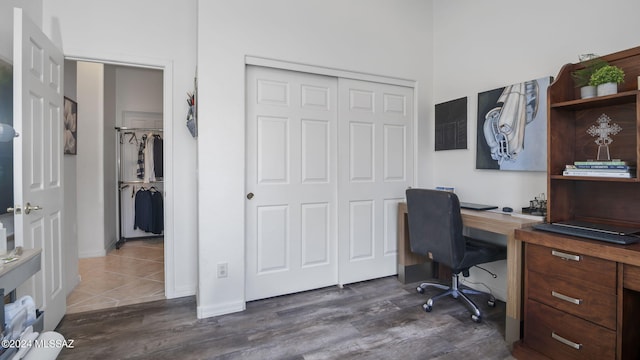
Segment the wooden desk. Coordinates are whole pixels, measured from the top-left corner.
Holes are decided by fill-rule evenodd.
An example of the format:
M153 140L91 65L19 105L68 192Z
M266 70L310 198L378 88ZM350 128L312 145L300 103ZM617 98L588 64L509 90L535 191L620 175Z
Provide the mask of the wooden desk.
M541 221L492 212L461 209L464 226L504 235L507 239L507 292L505 332L505 339L510 344L520 339L520 332L522 317L522 245L520 240L515 239L514 230L528 227ZM410 251L408 232L407 207L406 202L400 202L398 208L398 267L418 264L428 260L424 257L418 256Z

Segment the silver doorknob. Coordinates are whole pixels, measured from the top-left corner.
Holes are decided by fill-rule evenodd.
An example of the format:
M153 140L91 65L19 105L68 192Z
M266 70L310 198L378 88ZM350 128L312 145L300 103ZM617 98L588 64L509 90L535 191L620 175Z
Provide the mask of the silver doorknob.
M251 200L254 196L255 195L251 192L246 195L247 199Z
M24 210L25 214L30 214L32 210L33 211L38 210L42 210L42 207L38 205L36 205L32 206L28 201L27 203Z
M22 214L21 213L21 208L18 206L14 207L10 207L6 209L8 213Z

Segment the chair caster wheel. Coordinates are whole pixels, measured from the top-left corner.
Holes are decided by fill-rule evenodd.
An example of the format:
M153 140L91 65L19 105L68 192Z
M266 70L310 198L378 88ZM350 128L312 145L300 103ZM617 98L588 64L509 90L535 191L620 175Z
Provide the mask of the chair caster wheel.
M425 303L425 304L422 305L423 310L426 312L431 312L432 310L432 306L429 305Z
M475 323L480 323L481 321L481 317L474 314L472 315L471 316L472 321L477 322Z
M422 287L418 286L416 289L416 291L420 294L424 294L424 289Z

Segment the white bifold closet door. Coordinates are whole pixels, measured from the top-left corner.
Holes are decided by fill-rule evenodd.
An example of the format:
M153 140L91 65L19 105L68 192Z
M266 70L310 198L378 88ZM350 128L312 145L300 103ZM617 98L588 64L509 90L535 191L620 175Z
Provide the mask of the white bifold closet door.
M246 301L396 274L396 204L404 199L404 191L412 179L412 109L413 89L403 87L248 65L246 99L247 119L246 228Z

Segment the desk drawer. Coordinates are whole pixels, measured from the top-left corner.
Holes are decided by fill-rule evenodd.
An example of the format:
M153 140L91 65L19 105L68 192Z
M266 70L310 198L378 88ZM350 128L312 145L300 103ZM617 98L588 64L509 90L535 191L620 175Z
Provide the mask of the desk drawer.
M526 246L526 265L528 270L536 271L540 273L554 277L562 277L566 279L573 280L582 286L591 287L598 289L604 292L608 292L608 289L615 293L616 285L616 270L617 266L615 262L546 247L527 243Z
M629 289L636 291L640 291L640 267L626 264L624 264L623 271L623 284L624 288Z
M593 289L582 285L582 282L567 281L561 278L556 278L543 275L534 271L528 270L527 276L528 286L527 286L529 298L533 299L545 304L614 330L616 329L616 304L617 298L614 291L605 292Z
M610 330L540 303L534 300L528 299L526 304L527 308L525 319L525 340L526 345L553 359L614 359L616 354L615 350L616 344L616 331Z

